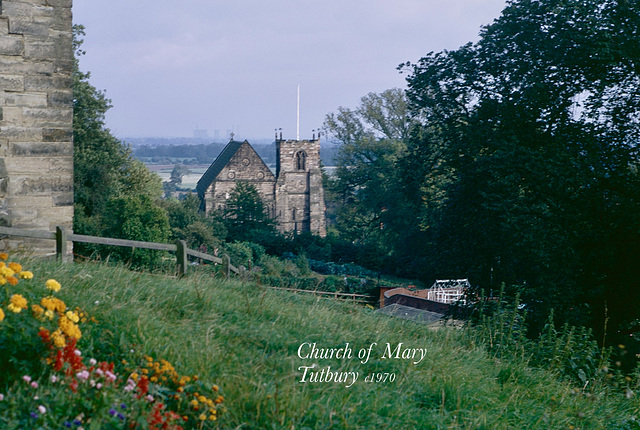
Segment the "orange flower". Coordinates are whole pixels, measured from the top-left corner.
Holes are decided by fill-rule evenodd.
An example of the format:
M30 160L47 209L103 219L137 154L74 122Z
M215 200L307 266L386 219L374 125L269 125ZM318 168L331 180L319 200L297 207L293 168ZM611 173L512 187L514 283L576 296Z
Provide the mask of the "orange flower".
M9 256L8 255L8 254L3 252L1 253L0 254L0 259L3 260L7 260Z
M13 276L11 276L6 278L9 283L14 286L18 284L18 279Z
M22 271L22 266L18 263L14 262L10 262L8 265L14 272L18 273Z

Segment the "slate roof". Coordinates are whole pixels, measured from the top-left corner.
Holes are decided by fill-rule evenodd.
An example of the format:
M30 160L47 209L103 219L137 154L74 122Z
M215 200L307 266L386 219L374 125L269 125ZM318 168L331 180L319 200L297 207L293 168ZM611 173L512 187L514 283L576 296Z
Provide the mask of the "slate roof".
M244 142L236 141L230 141L200 179L197 184L196 189L199 196L203 197L206 190L243 144L248 142L245 140Z

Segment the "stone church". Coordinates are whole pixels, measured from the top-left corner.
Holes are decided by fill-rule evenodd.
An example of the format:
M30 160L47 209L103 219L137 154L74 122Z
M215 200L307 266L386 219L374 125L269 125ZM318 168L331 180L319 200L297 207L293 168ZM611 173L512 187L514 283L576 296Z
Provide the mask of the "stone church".
M280 134L280 138L276 137L276 169L275 176L248 142L231 140L197 183L196 189L201 200L202 209L207 213L216 210L225 210L227 200L238 181L248 182L256 188L262 199L269 216L277 220L281 233L294 233L310 232L322 237L326 236L325 206L320 165L320 148L319 139L305 140L283 140Z

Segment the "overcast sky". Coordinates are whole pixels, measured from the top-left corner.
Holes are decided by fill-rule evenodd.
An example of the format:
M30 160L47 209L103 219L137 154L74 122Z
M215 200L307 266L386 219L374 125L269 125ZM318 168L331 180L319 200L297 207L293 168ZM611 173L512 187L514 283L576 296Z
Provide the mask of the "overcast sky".
M91 83L108 94L114 106L107 115L107 125L117 137L192 137L195 128L206 129L212 138L216 130L223 141L232 129L240 139L270 138L275 128L283 127L283 138L296 138L296 113L297 87L300 83L300 139L310 138L312 129L320 127L326 115L341 106L353 108L365 94L395 87L406 88L404 77L397 72L396 65L408 61L415 62L429 52L454 49L467 42L477 40L480 27L492 22L505 6L505 0L186 0L178 1L136 0L73 0L74 23L86 26L84 49L87 53L81 60L81 70L91 72Z

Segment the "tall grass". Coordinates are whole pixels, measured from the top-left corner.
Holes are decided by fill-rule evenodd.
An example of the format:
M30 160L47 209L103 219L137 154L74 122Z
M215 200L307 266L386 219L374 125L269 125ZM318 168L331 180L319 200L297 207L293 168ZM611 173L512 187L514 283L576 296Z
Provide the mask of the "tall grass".
M114 358L123 353L144 354L169 360L184 374L196 374L220 386L228 411L219 421L222 428L264 429L269 428L305 429L450 428L483 429L531 428L550 429L583 428L639 428L636 420L640 413L640 403L635 395L625 397L602 388L585 392L569 382L560 380L554 372L527 367L523 361L490 353L485 346L470 342L465 330L445 328L434 330L419 324L378 314L372 309L349 303L270 290L239 280L223 280L195 274L182 279L132 272L123 267L98 264L62 264L32 260L29 265L40 278L57 278L65 286L60 293L65 300L76 303L99 321L90 335L95 350ZM371 358L364 364L356 357L349 359L301 359L297 350L303 342L314 343L321 348L340 348L349 343L354 355L375 343ZM319 368L331 367L331 371L359 372L359 380L350 387L334 382L301 382L301 365ZM427 348L423 361L382 357L387 342L393 347ZM364 377L373 373L395 374L394 382L365 382ZM496 342L507 342L507 337L494 332ZM505 314L506 322L515 317Z

